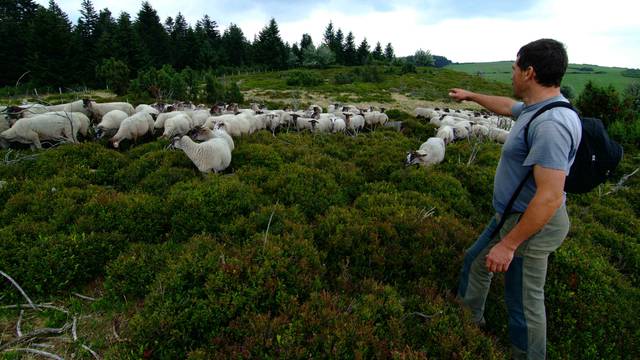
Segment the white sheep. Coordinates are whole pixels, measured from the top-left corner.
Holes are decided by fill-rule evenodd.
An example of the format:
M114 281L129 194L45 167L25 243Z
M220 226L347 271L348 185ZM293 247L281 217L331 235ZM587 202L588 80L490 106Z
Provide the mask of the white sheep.
M488 126L481 124L475 124L471 126L471 135L477 138L482 138L480 139L486 138L489 136L489 132L490 130Z
M121 141L125 139L134 140L134 141L143 136L149 132L153 132L154 122L152 116L144 111L133 115L123 120L117 132L110 140L114 148L118 148Z
M86 136L89 125L89 120L84 114L77 112L70 112L59 111L57 112L50 112L32 117L19 119L12 127L0 133L0 137L9 142L14 141L29 144L33 147L40 149L42 140L53 140L57 141L61 140L74 143L77 142L77 134L79 131L82 135Z
M439 128L437 132L436 137L441 138L444 142L445 144L449 144L455 140L455 134L452 126L444 125Z
M92 100L84 99L83 104L84 108L90 113L92 118L96 121L100 121L105 114L112 110L120 110L126 113L131 116L136 113L136 112L132 105L126 102L120 102L98 103Z
M427 167L442 162L445 155L445 143L440 137L431 137L420 146L419 150L408 152L405 164L408 166L411 165L418 164Z
M185 135L185 136L173 138L172 147L181 149L200 171L204 173L208 173L212 170L216 173L225 169L231 164L231 150L233 141L229 135L216 137L201 143L194 142L190 137ZM219 133L225 133L220 130L215 130Z
M417 107L416 109L415 107L415 114L417 118L422 118L429 119L439 118L440 114L436 111L434 109L428 108Z
M181 111L172 111L168 112L160 113L156 118L154 124L154 129L160 129L164 128L165 124L165 121L170 118L176 116L183 114L185 114L185 112Z
M361 115L356 115L349 112L344 112L343 114L345 117L345 122L347 129L351 130L356 134L361 130L363 129L365 124L365 120L363 116Z
M344 120L338 117L333 117L332 120L332 132L334 133L341 132L345 132L346 128L346 124Z
M181 113L166 120L162 137L170 139L176 136L186 135L192 128L192 120L187 114Z
M109 135L116 132L119 128L123 120L127 118L129 115L123 111L119 110L113 110L103 115L102 119L98 125L96 125L96 135L99 139L106 134Z
M490 139L499 143L504 144L506 141L509 134L509 131L503 129L497 128L490 128L489 135L489 139Z
M140 104L133 110L137 113L140 112L144 112L142 111L149 113L155 120L160 113L160 111L156 108L150 105L144 104Z
M364 115L365 121L368 126L373 127L376 125L383 125L388 121L388 117L384 112L376 111L368 111L363 113Z
M215 138L225 138L232 152L235 148L233 140L227 132L221 129L212 130L208 128L204 127L200 127L193 129L193 133L191 136L192 139L196 141L206 141Z
M84 105L85 100L78 100L73 102L47 106L48 112L63 111L68 112L80 112L87 116L90 116L90 112Z

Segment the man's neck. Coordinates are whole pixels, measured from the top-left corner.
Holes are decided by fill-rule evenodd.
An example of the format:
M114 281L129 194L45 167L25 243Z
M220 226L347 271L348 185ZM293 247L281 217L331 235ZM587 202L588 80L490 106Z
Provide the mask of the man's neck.
M550 98L555 97L561 95L560 88L558 87L549 87L541 86L537 84L531 88L529 92L522 97L523 102L528 106L534 104L539 103Z

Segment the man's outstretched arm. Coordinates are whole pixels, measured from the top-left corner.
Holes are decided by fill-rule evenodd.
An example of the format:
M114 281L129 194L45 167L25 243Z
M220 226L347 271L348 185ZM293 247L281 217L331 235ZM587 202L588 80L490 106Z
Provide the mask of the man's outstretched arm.
M512 108L516 101L508 97L487 95L479 93L476 93L462 89L456 88L451 88L448 95L455 100L458 101L466 100L475 102L489 110L500 115L508 116L512 116Z

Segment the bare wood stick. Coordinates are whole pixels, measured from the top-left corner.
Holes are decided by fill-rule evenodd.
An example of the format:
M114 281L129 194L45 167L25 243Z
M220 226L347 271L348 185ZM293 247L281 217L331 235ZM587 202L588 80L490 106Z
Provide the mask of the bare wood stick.
M63 312L67 314L69 313L69 311L63 308L55 306L48 304L35 304L36 308L33 308L40 311L43 309L50 309L59 311ZM21 308L25 308L32 307L31 305L27 304L20 304L18 305L8 305L0 307L0 309Z
M16 333L18 337L22 337L23 336L21 330L21 323L24 312L24 310L21 310L20 313L18 320L16 324Z
M0 270L0 274L2 275L10 281L20 292L25 298L31 307L36 310L38 309L31 300L26 294L23 289L19 286L17 282L7 274L4 272Z
M63 333L68 330L72 325L68 323L61 328L43 328L35 330L32 332L1 345L0 346L0 350L4 351L4 350L16 345L24 343L29 342L34 339L41 337L46 337L54 335L59 335Z
M81 345L85 350L89 351L96 360L100 360L100 358L96 352L95 352L87 346L83 344Z
M414 312L406 314L401 318L404 319L408 317L413 315L418 316L426 320L430 320L435 317L444 313L442 312L444 311L440 310L435 313L430 315L426 315L422 313L418 312Z
M266 247L267 241L267 237L271 222L275 212L275 207L277 207L279 201L277 201L275 206L270 216L270 217L267 228L265 232L264 240L263 244L263 248Z
M91 297L92 296L88 296L76 293L73 293L73 295L74 295L80 298L80 299L92 301L96 301L96 299Z
M28 348L13 348L11 349L3 350L3 352L26 352L35 354L56 360L64 360L63 358L55 354L54 354L40 350Z
M73 340L76 341L78 340L77 333L77 317L74 316L73 321L72 328L72 332Z

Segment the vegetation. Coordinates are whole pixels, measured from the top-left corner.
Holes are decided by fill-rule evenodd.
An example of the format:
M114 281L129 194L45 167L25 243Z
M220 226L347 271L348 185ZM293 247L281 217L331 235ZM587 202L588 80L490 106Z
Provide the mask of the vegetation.
M570 86L580 95L588 82L591 82L596 85L602 87L606 87L610 85L620 94L630 85L638 82L638 78L633 76L638 72L632 69L624 69L616 67L607 67L592 65L587 65L569 64L568 70L563 79L562 85ZM445 67L449 69L460 71L479 76L488 80L493 80L509 84L511 83L511 69L512 61L501 61L499 62L475 63L449 64Z

